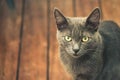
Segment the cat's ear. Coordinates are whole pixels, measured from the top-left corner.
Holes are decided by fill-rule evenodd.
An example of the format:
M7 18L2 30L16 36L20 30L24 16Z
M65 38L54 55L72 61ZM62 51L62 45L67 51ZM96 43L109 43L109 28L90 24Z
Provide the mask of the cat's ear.
M86 27L91 30L93 31L97 31L99 23L100 23L100 17L101 13L100 15L100 9L99 8L95 8L90 14L87 18L86 23Z
M66 28L67 22L66 17L65 19L64 15L60 12L61 11L56 8L54 8L54 14L57 26L58 30L62 30L62 29Z

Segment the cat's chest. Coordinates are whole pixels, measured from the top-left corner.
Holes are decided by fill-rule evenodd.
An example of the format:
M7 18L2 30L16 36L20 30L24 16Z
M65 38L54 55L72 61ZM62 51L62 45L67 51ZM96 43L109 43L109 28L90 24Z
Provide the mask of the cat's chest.
M66 65L68 69L67 70L68 72L76 75L81 74L86 74L90 73L95 69L91 68L94 67L88 62L83 63L76 61L78 62L72 61L67 65Z

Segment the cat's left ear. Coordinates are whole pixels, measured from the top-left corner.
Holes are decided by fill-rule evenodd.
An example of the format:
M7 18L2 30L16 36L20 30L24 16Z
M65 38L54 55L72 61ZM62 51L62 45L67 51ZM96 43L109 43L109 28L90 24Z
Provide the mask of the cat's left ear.
M97 31L99 23L100 23L100 17L101 13L100 15L100 9L99 8L95 8L88 17L86 21L86 26L89 30L96 31Z
M66 18L59 9L55 8L54 9L54 15L56 22L58 30L61 30L66 28L67 23L67 19Z

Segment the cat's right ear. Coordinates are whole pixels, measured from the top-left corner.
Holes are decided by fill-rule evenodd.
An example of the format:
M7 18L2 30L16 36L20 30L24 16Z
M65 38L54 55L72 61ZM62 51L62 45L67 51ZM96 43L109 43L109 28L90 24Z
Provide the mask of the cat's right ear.
M62 29L66 28L67 22L66 17L65 19L64 15L60 12L61 11L56 8L54 8L54 14L57 26L58 30L62 30Z
M87 19L86 21L86 25L88 29L93 31L97 31L99 23L100 23L100 19L101 15L100 10L99 8L95 8L90 14Z

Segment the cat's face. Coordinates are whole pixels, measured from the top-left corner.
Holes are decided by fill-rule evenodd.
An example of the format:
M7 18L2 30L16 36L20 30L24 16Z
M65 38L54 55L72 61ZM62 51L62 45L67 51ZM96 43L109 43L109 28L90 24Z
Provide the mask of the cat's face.
M78 18L78 17L76 18L64 17L62 13L57 9L55 9L54 13L57 25L57 38L61 49L62 48L66 53L64 54L68 54L75 58L77 58L87 53L92 53L96 49L98 45L97 44L97 37L96 33L99 23L100 17L100 13L98 8L96 8L88 17L82 18Z

